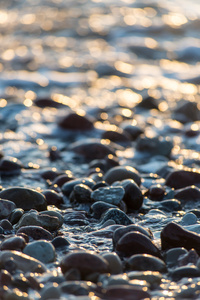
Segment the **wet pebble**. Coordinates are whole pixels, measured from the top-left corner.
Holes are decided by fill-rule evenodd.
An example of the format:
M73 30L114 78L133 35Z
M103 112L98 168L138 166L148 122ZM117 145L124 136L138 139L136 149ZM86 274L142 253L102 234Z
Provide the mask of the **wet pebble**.
M197 251L198 254L200 254L200 235L197 234L189 231L185 229L181 226L175 223L171 222L165 226L161 232L161 240L162 250L167 250L176 247L183 247L189 250L193 248Z
M186 277L191 278L196 277L200 277L200 271L196 266L192 265L190 266L185 266L179 267L172 271L170 275L171 275L172 279L172 280L179 281L181 278Z
M0 263L3 267L8 260L13 260L16 265L16 268L24 272L34 272L41 273L46 272L46 267L39 261L29 256L24 254L17 251L11 251L5 250L0 252Z
M79 281L73 281L74 280L66 282L65 282L59 285L60 288L63 294L69 295L81 296L88 295L92 287L93 287L94 290L96 286L91 282Z
M137 232L129 232L122 236L118 241L116 245L116 251L119 255L121 257L129 257L135 254L149 254L160 258L161 257L161 253L160 251L147 236L141 233Z
M99 188L92 192L91 197L94 201L101 201L118 206L122 200L124 196L125 192L123 188L119 186L120 187L114 187L110 186L112 187L103 187Z
M35 240L45 239L46 240L51 240L53 239L53 235L47 230L46 230L40 226L34 226L30 225L28 226L24 226L17 230L16 234L19 235L19 234L24 233L28 236L34 239Z
M157 271L161 273L166 272L167 270L166 266L163 260L162 260L157 257L147 254L134 254L136 255L132 255L127 261L127 266L129 270L146 271Z
M132 141L134 141L143 133L144 133L143 129L141 128L137 125L128 124L123 126L124 131L128 133L131 138Z
M9 221L10 221L12 225L16 224L20 219L24 213L24 210L20 208L17 208L13 210L9 217Z
M89 251L75 251L75 252L65 255L61 261L60 266L63 273L64 274L68 271L73 268L78 269L83 277L88 275L94 272L103 273L107 273L108 271L108 263L104 258L97 254L93 253Z
M0 199L0 219L2 219L8 217L16 207L16 204L13 202L8 200L2 199Z
M11 232L13 229L13 227L9 220L5 219L3 219L0 221L0 225L4 230L6 232Z
M153 155L160 155L168 157L170 156L173 147L173 143L172 141L169 137L165 138L158 136L160 137L154 137L152 138L144 136L146 135L142 135L137 139L136 150L138 151L146 153L146 155L150 156Z
M75 186L75 185L79 184L83 184L89 187L89 188L93 188L94 184L95 186L95 181L93 179L89 178L81 178L79 179L75 179L65 183L62 187L62 191L65 196L69 197Z
M195 250L196 249L192 249L187 252L189 253L186 253L180 257L178 259L178 265L180 266L189 265L187 264L192 264L197 265L197 266L198 268L198 264L197 264L199 259L199 256Z
M111 286L106 289L104 296L107 300L122 300L120 299L127 300L131 300L129 299L135 300L150 299L150 294L140 288L124 285L117 285L115 286Z
M99 219L101 218L102 214L106 212L108 209L113 208L118 208L115 205L101 201L98 201L94 203L91 206L92 214L94 218Z
M162 274L156 271L129 271L131 272L127 272L127 276L128 276L130 280L136 279L139 280L144 280L149 283L152 289L159 286L163 277Z
M183 217L179 223L179 224L183 226L186 225L191 225L196 224L198 219L197 219L196 215L190 212L191 213L186 213Z
M130 180L126 179L128 180L123 180L121 183L125 191L124 198L123 196L123 201L126 203L127 207L128 208L132 210L137 210L141 208L143 203L143 195L139 187L138 186L133 180Z
M32 226L40 226L47 230L52 231L56 230L62 226L58 217L54 215L54 216L46 214L38 214L38 212L32 211L29 212L24 214L19 221L15 226L18 228L31 225Z
M147 194L150 199L154 201L161 201L163 198L165 194L165 188L163 187L159 184L155 185L152 185L149 189Z
M68 174L63 174L58 176L52 181L51 186L53 187L55 186L62 187L64 183L68 182L75 179L71 172L66 173Z
M48 190L43 190L42 193L45 197L47 202L47 205L53 205L58 206L63 203L63 199L61 195L55 191L50 189Z
M181 210L182 206L181 207L181 202L179 200L175 199L170 199L168 200L164 200L160 201L158 207L157 205L158 209L159 209L169 212L177 211Z
M112 252L113 253L103 253L102 256L108 263L108 272L111 274L119 274L123 272L123 268L122 263L119 257L116 253Z
M165 256L165 261L167 265L167 266L171 267L176 266L178 265L178 261L179 257L180 257L188 253L188 252L185 248L181 247L175 247L177 248L173 248L166 251Z
M86 185L81 183L82 184L76 184L73 189L73 196L74 200L78 202L79 203L88 203L93 202L91 197L92 191L92 189ZM71 195L70 196L71 198Z
M133 224L133 221L121 210L117 208L111 208L107 210L102 216L100 226L108 220L114 220L116 224L126 225Z
M49 263L54 261L55 259L55 249L53 245L49 242L44 240L39 240L41 241L34 241L30 243L23 249L23 253L24 253L42 262L43 263Z
M200 173L196 170L197 171L190 169L192 170L177 170L170 172L166 179L166 185L171 187L175 189L180 189L188 186L197 185L197 184L200 185Z
M188 186L181 189L176 190L174 194L174 197L179 200L184 204L185 204L190 201L198 202L200 199L200 189L198 187L194 186Z
M93 128L93 120L92 120L87 116L83 116L77 113L70 113L64 117L60 120L59 120L58 124L61 128L69 130L81 130L79 131L92 130Z
M56 299L60 299L61 293L60 289L58 285L59 284L53 283L49 283L47 284L43 287L43 288L40 293L41 297L41 300Z
M56 249L58 248L62 248L67 247L71 244L70 243L65 237L58 236L54 238L51 242Z
M45 210L47 207L46 198L40 193L32 189L28 188L17 187L13 187L11 188L7 188L0 192L0 196L2 199L6 199L11 201L15 203L17 207L21 208L25 210L35 209L40 210L38 211Z
M16 158L12 157L3 157L0 161L0 174L3 176L8 176L19 175L23 166L21 162Z
M22 251L26 245L26 242L23 237L19 236L12 236L14 237L10 237L4 240L0 245L0 249L1 251L6 250L11 250Z
M130 166L117 166L112 168L105 173L104 180L109 184L111 184L115 182L116 181L121 181L125 179L133 179L136 183L139 186L141 182L141 178L137 170L134 168Z
M116 130L108 130L102 133L101 139L108 139L112 141L113 142L121 144L125 146L126 144L126 146L130 145L131 139L128 132L124 131L120 128L116 128Z

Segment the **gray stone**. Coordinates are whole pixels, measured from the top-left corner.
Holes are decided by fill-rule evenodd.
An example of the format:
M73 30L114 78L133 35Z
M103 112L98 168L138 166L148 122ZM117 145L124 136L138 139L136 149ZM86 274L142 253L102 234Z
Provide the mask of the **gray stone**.
M111 204L115 205L119 205L124 196L125 192L123 188L121 187L101 187L92 192L91 197L94 201L102 201Z
M55 250L54 246L50 242L43 240L38 240L40 241L35 241L30 243L24 248L23 253L24 253L42 262L43 263L49 263L54 261L55 259Z
M0 219L2 219L8 217L16 207L16 204L13 202L8 200L2 199L0 199Z
M104 224L106 221L111 219L115 221L116 224L126 225L133 224L133 222L124 212L117 208L109 208L102 217L102 219L100 225Z

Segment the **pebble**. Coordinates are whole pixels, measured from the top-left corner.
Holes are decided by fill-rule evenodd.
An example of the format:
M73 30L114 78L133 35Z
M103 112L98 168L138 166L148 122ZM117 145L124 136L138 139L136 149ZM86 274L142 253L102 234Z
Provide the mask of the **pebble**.
M130 146L131 138L128 133L129 132L124 131L120 128L116 128L116 130L108 130L102 133L101 139L107 139L124 146Z
M70 243L66 238L59 236L58 236L54 238L51 242L56 249L58 248L62 248L67 247L71 244Z
M135 254L148 254L161 258L161 253L160 251L147 236L141 233L137 232L128 232L119 239L116 245L116 251L120 257L129 257Z
M159 184L154 185L150 186L149 190L148 191L147 195L151 200L156 201L161 201L163 198L165 194L165 188Z
M16 207L16 204L13 202L8 200L2 199L0 199L0 219L7 218L12 212Z
M172 278L172 280L178 281L184 277L192 278L195 277L200 277L200 271L197 267L193 265L194 266L185 266L179 267L172 271L171 270L171 274L170 274Z
M87 159L93 160L96 159L102 159L111 154L115 156L115 150L114 150L111 148L109 143L101 143L101 141L95 140L85 140L83 141L79 141L71 144L69 150L70 150L86 158Z
M92 191L92 189L86 185L81 183L82 184L76 184L73 189L73 197L76 202L81 203L88 203L93 202L91 197ZM71 194L70 197L71 199Z
M168 137L165 138L160 136L151 138L144 135L139 135L141 136L137 139L136 150L140 152L144 152L149 156L156 155L160 155L164 156L169 157L173 148L173 144L172 140Z
M55 191L50 189L48 190L43 190L42 193L45 197L47 202L47 205L54 205L58 207L59 205L63 203L63 199L61 195Z
M130 280L136 279L139 280L144 280L149 283L152 289L154 289L160 284L163 277L164 276L160 273L156 271L129 271L131 272L127 272L127 274Z
M178 261L179 257L180 257L188 253L188 252L185 248L181 247L175 247L177 248L173 248L166 251L165 256L165 261L168 267L173 267L178 265Z
M83 278L88 275L94 272L97 272L101 274L103 273L107 273L108 271L108 262L104 258L97 254L89 251L76 251L65 255L61 261L60 264L61 269L64 275L67 271L68 271L73 268L78 269L81 274Z
M2 219L0 222L0 226L5 230L3 231L11 232L13 229L13 227L9 220L5 219Z
M136 255L132 255L127 261L127 266L129 270L146 271L157 271L161 273L166 272L167 270L166 266L163 260L162 260L157 257L147 254L134 254Z
M115 187L101 187L92 192L91 197L95 202L97 201L101 201L118 206L122 200L125 194L125 191L123 187L117 186Z
M54 246L49 242L44 240L40 240L38 241L34 241L30 243L23 249L23 253L24 253L42 262L43 263L49 263L54 261L55 259L55 250Z
M20 208L17 208L13 210L9 217L9 221L10 221L12 225L16 224L20 219L24 213L24 210Z
M60 289L57 283L47 283L43 288L40 293L41 297L41 300L56 299L60 299L61 293Z
M124 285L118 285L114 286L109 286L106 290L104 294L104 297L108 300L122 300L120 299L127 300L135 300L150 299L150 294L146 291L145 291L140 288Z
M63 294L70 295L80 296L89 295L89 293L92 288L92 286L94 290L96 286L91 282L88 282L88 284L84 281L70 281L66 282L66 281L58 286L60 287L60 288Z
M123 268L122 263L119 257L116 253L112 252L113 253L103 253L102 256L108 263L108 272L111 274L119 274L123 272Z
M143 129L136 125L128 124L123 126L124 131L128 133L131 138L132 141L134 141L143 133L144 133Z
M130 180L126 179L128 180L123 180L121 183L125 191L125 193L123 199L123 200L126 204L128 209L137 210L141 208L143 203L143 195L140 189L136 183L132 180Z
M110 185L116 181L121 181L125 179L133 179L136 183L139 187L140 186L141 180L141 178L137 170L134 168L130 166L116 166L107 171L104 176L104 180Z
M190 201L198 202L200 199L200 189L198 187L194 186L188 186L181 189L176 190L174 194L174 197L179 200L181 201L181 203L185 204Z
M26 245L26 242L23 237L19 236L12 236L14 237L10 237L4 240L3 241L0 245L0 249L1 251L6 250L11 250L22 251Z
M97 219L100 219L103 213L105 213L108 209L113 208L118 208L115 205L101 201L98 201L94 203L91 206L92 216Z
M44 210L47 208L46 198L40 193L32 189L28 188L17 187L13 187L11 188L7 188L0 192L0 198L9 200L15 203L17 207L21 208L25 210L36 209L39 211Z
M46 240L51 240L53 239L53 235L47 230L46 230L40 226L34 226L28 225L30 226L24 226L18 229L16 233L18 235L22 233L24 233L35 240L45 239Z
M192 225L197 223L197 219L198 220L196 215L191 212L190 213L186 213L183 217L179 223L179 224L183 226L186 225Z
M59 120L58 124L61 128L69 130L81 130L79 131L92 130L93 128L93 121L87 116L83 116L77 113L73 113L73 112L67 115L60 120Z
M33 272L42 273L47 271L46 267L39 261L23 253L16 251L11 251L5 250L0 252L0 263L2 267L3 267L5 263L9 260L13 260L16 265L16 268L22 271L23 272Z
M62 192L65 196L69 197L75 186L75 185L79 184L83 184L89 187L89 188L93 188L94 184L95 186L95 181L93 179L89 178L81 178L79 179L75 179L65 183L66 184L63 184L62 188Z
M116 229L113 234L113 246L115 250L116 245L121 237L127 233L132 232L139 232L145 235L151 239L152 237L152 233L148 230L138 225L134 224L126 226L122 226Z
M62 187L64 183L68 182L75 179L72 173L71 172L67 172L67 174L62 174L58 176L52 181L51 185L52 187L55 186Z
M116 224L126 225L133 224L133 221L121 210L117 208L111 208L107 210L102 216L100 225L101 225L106 222L106 221L111 219L115 221Z
M15 176L20 174L23 166L22 164L17 158L13 157L3 157L0 161L0 174L3 176Z
M178 265L181 266L187 265L189 264L193 264L198 266L197 264L199 259L199 255L196 253L195 249L192 249L188 251L189 252L185 254L178 258Z
M161 240L162 250L167 250L176 247L183 247L189 250L193 248L197 251L198 254L200 254L200 235L197 234L184 229L183 227L173 222L171 222L164 227L161 232Z
M29 212L24 214L19 221L15 226L18 230L18 228L31 225L32 226L40 226L47 230L52 231L54 231L60 228L62 225L58 217L54 215L54 216L47 214L40 214L36 212L32 211Z
M51 217L51 216L54 217L58 218L59 222L59 227L61 227L64 221L64 219L62 215L58 211L54 210L47 210L40 212L39 215L47 215Z
M166 185L172 187L170 188L179 189L189 186L196 185L200 185L200 172L191 169L189 170L177 170L170 172L166 179Z
M180 201L176 199L170 199L168 200L163 200L159 202L158 209L161 209L167 211L167 212L180 211L182 207Z

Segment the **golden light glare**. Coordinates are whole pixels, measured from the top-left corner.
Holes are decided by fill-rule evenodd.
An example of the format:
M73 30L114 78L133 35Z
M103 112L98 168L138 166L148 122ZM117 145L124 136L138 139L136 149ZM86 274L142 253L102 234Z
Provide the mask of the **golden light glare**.
M155 39L151 38L145 38L144 40L145 46L151 49L155 49L158 45L157 41Z
M36 19L36 16L33 14L25 14L25 16L24 14L20 20L21 23L25 25L29 25L34 23Z
M24 100L24 105L27 107L31 107L33 103L33 101L32 100L27 98L27 99Z
M163 15L162 18L165 24L169 25L170 27L175 28L179 27L187 23L188 22L187 18L183 15L178 13L171 13L167 15Z
M13 59L15 57L15 53L13 49L8 49L4 52L3 52L2 56L3 60L9 61Z
M0 99L0 107L2 108L6 106L7 104L7 100L5 99Z
M124 73L131 74L132 74L135 68L134 66L128 63L127 63L120 61L116 61L114 65L117 70Z
M0 24L2 24L6 23L7 19L8 21L8 16L7 12L3 11L0 11Z

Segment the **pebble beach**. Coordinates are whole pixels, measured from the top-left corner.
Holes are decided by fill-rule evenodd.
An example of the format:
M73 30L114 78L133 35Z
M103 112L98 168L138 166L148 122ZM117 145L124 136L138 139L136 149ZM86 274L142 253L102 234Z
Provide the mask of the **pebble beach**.
M0 300L155 300L200 299L200 63L200 5L198 1L124 0L68 0L32 0L23 1L9 0L0 2L0 229Z

